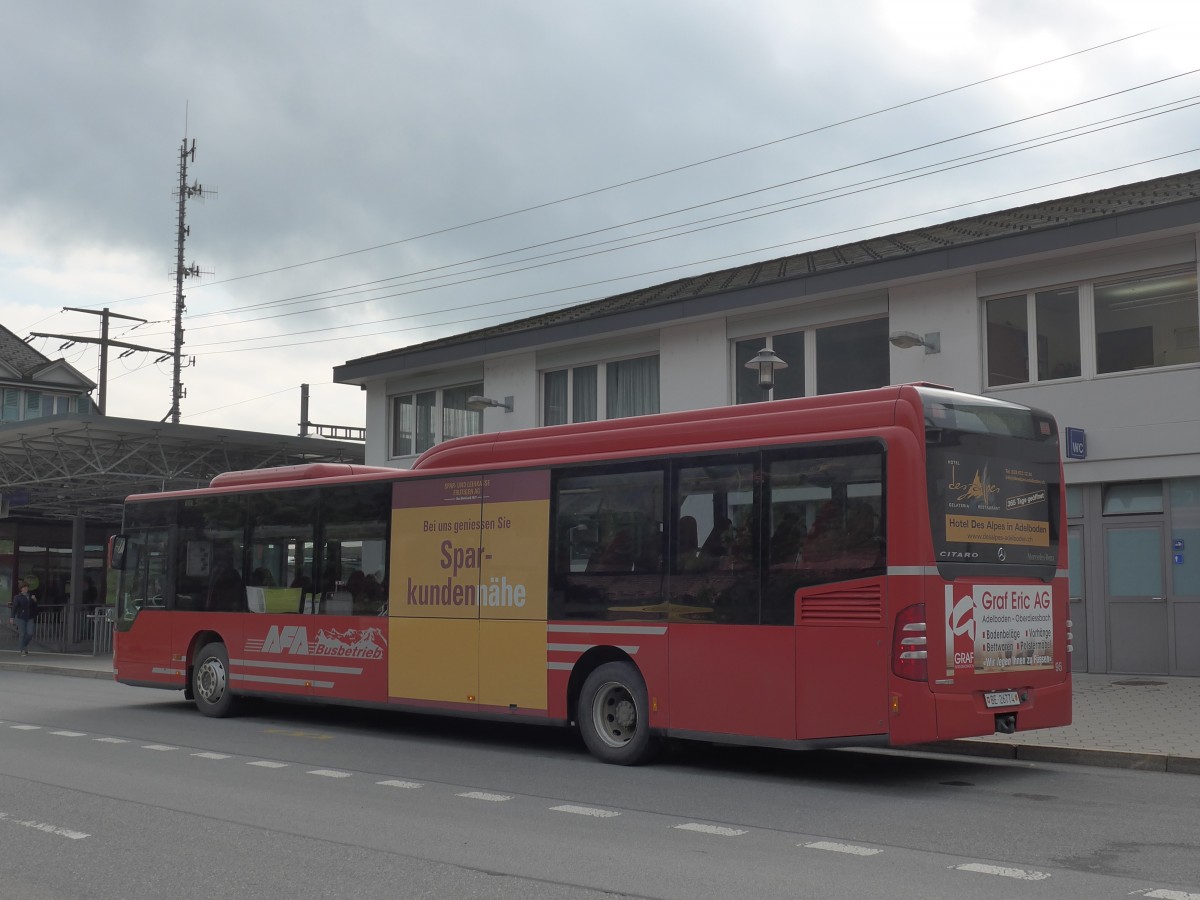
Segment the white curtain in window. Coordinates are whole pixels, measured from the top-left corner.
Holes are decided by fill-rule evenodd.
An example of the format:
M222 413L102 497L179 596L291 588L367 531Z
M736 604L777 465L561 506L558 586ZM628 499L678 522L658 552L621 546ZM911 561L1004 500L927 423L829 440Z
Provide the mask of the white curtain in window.
M567 423L568 371L562 370L554 372L546 372L543 378L543 425L555 425Z
M614 418L657 413L659 409L659 360L657 356L652 356L606 364L607 393L606 418Z
M597 388L597 365L589 365L572 369L572 422L578 422L596 421L598 417Z
M469 409L467 405L468 396L484 394L482 382L456 388L443 389L443 423L442 440L448 440L458 437L482 433L482 412Z

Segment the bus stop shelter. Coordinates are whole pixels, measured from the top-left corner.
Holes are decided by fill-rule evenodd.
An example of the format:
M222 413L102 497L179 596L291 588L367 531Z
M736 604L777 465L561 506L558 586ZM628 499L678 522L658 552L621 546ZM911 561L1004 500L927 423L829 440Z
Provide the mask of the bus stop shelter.
M58 415L0 425L0 595L5 605L15 589L16 579L30 576L22 567L19 535L22 528L42 530L51 523L70 532L69 590L48 605L62 613L47 616L47 632L39 628L44 643L64 650L76 645L86 625L84 560L87 530L101 528L114 532L120 528L123 500L132 494L205 487L216 474L229 471L319 462L363 463L364 446L357 442L118 418L91 413Z

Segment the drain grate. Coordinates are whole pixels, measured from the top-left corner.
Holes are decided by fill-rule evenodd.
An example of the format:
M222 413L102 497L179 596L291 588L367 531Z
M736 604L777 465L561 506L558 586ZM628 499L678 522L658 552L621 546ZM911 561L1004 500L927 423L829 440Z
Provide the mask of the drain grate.
M1113 682L1114 685L1125 686L1164 686L1168 682L1153 680L1138 680L1126 680Z

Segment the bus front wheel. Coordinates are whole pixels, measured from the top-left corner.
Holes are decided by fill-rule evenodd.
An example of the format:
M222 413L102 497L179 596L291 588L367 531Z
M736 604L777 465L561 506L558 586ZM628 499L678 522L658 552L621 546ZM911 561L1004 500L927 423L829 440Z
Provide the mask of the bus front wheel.
M193 668L191 685L194 702L198 710L205 715L213 717L221 717L229 715L233 710L234 698L229 685L229 664L227 651L224 644L217 642L206 644L197 654Z
M585 680L580 696L577 716L581 735L589 751L603 762L624 765L636 765L650 760L657 749L657 741L650 731L648 713L648 695L645 682L635 666L627 662L609 662L598 667Z

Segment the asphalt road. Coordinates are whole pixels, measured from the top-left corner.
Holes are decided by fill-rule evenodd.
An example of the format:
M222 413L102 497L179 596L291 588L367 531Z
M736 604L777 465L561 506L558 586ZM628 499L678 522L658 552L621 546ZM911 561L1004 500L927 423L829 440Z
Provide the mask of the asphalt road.
M282 898L337 897L570 898L852 898L1147 897L1200 900L1200 780L1193 776L885 752L801 753L692 745L676 748L654 766L632 769L599 765L569 732L430 717L255 703L236 719L203 719L179 695L84 679L6 672L0 678L0 898Z

